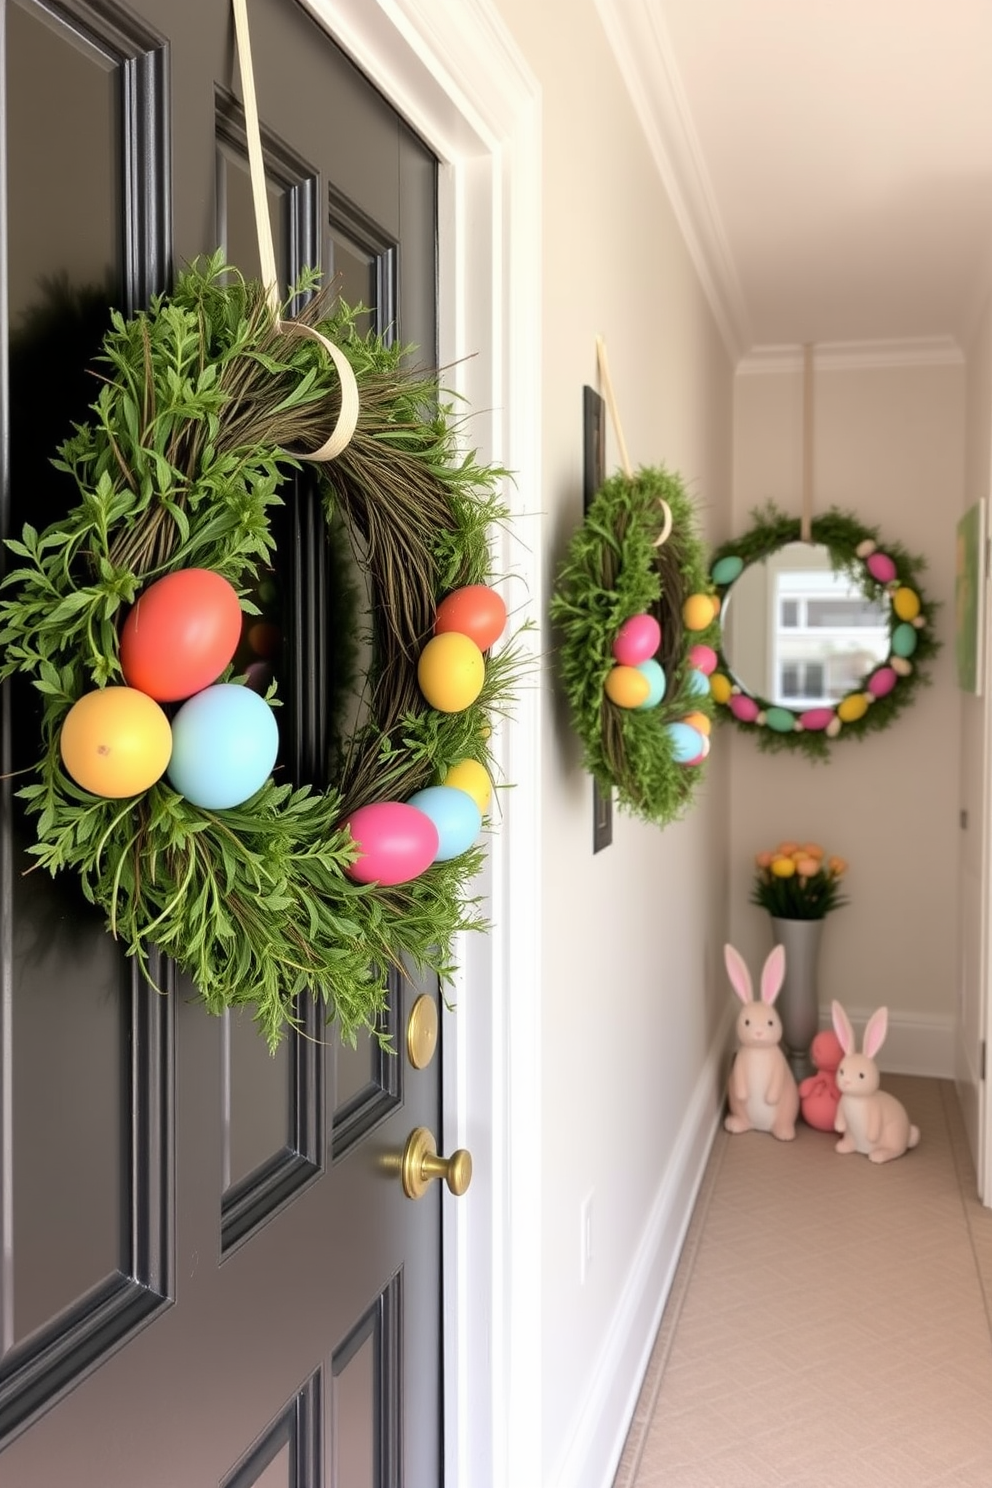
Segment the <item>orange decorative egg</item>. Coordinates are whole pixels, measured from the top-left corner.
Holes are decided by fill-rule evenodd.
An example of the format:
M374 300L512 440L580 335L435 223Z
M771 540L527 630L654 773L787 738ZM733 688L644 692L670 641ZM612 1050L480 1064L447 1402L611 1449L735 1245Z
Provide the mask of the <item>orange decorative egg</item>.
M702 712L694 711L685 716L683 721L705 736L710 735L712 726L710 718Z
M495 590L483 584L477 584L464 587L452 592L438 606L434 630L436 635L451 632L456 632L471 638L481 651L486 651L498 640L506 624L507 612L505 602Z
M128 685L161 702L185 700L218 680L232 659L241 637L242 615L238 594L229 582L214 571L194 568L173 572L151 584L136 600L123 624L120 643L121 668Z
M60 752L67 772L85 790L107 799L136 796L151 787L164 774L173 750L170 723L160 705L142 691L125 687L108 687L82 695L68 712L61 729Z

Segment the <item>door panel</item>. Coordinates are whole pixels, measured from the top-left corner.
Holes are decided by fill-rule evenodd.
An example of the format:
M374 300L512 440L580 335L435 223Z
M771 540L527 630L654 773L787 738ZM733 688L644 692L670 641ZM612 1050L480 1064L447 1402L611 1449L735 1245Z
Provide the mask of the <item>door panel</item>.
M415 1071L403 1051L406 1016L421 987L394 977L386 1026L395 1054L368 1038L343 1051L311 1002L299 1009L302 1027L271 1060L246 1016L211 1019L167 963L153 969L159 992L142 983L72 881L24 874L30 833L7 778L0 782L2 961L0 1092L0 1481L25 1488L71 1481L80 1488L176 1488L202 1484L425 1488L440 1479L440 1192L407 1201L398 1179L399 1157L410 1128L440 1125L439 1058ZM258 270L229 0L142 0L129 12L105 0L1 0L5 49L9 399L4 398L4 532L49 522L78 497L47 460L95 395L90 362L112 302L130 312L168 282L168 267L223 244L246 273ZM249 0L277 261L286 286L314 261L375 318L434 362L435 160L293 0ZM317 493L305 473L285 486L276 560L264 584L267 646L254 659L277 675L282 696L280 769L323 789L333 733L335 576ZM7 687L3 715L3 775L36 757L37 721L30 689Z

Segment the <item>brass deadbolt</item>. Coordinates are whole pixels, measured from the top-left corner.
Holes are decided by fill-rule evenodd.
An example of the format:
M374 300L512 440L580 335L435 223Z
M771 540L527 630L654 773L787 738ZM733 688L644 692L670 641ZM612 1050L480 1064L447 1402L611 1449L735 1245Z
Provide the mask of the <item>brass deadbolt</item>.
M426 1068L430 1063L436 1049L438 1037L438 1013L434 998L427 994L421 994L416 1000L410 1014L407 1029L407 1053L411 1065L418 1070Z

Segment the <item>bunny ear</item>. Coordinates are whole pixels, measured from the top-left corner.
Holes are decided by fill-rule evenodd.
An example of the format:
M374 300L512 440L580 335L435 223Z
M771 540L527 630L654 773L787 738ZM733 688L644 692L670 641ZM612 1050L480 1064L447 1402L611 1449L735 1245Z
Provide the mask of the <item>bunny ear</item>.
M849 1054L853 1052L855 1045L854 1033L846 1012L840 1003L835 1000L831 1006L833 1026L844 1053Z
M776 945L766 959L761 976L761 1000L767 1004L773 1004L781 990L784 981L786 955L784 946Z
M725 944L724 951L726 968L732 987L742 1002L747 1003L753 1001L753 989L749 971L739 952L729 944Z
M863 1052L869 1058L873 1058L884 1041L887 1033L887 1007L882 1007L871 1016L865 1028L863 1044Z

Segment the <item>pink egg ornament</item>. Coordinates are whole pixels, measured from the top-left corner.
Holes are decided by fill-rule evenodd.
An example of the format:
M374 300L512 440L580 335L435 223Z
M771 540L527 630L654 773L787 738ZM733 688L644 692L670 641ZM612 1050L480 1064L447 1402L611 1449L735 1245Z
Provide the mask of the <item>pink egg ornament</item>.
M689 653L689 660L690 666L700 671L705 675L710 676L714 671L718 663L718 657L716 651L712 648L700 643L691 647Z
M417 877L433 863L439 848L438 828L425 813L406 803L386 801L360 807L344 820L359 849L359 856L345 871L358 883L391 886L407 882Z
M729 709L740 722L752 723L757 720L760 710L754 699L744 694L733 694L729 700Z
M880 583L891 583L896 577L897 570L894 562L888 555L875 550L866 558L866 566L870 574Z
M635 667L654 656L661 642L661 628L655 617L647 613L631 616L622 624L612 645L612 654L619 664Z
M805 710L800 716L800 722L805 730L812 731L826 730L836 715L830 707Z
M898 679L897 674L891 666L884 666L875 671L868 680L867 689L872 696L877 699L883 698L891 692L896 685Z

